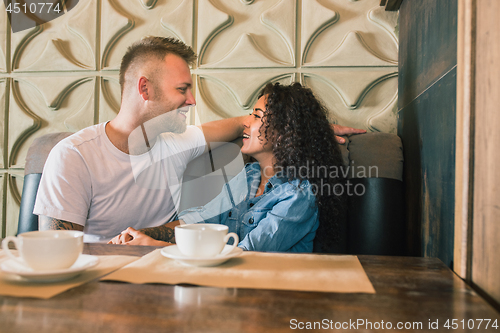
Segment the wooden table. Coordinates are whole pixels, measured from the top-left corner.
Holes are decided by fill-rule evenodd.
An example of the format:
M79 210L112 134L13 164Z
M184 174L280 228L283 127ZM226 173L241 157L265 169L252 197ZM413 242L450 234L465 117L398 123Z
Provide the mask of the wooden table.
M500 326L500 315L438 259L401 257L358 256L377 293L373 294L350 294L283 291L162 285L138 285L114 282L93 281L46 300L0 296L0 333L13 332L132 332L136 333L155 332L277 332L303 331L299 328L313 327L316 321L316 331L330 329L339 331L384 331L392 324L392 331L447 331L444 325L449 320L450 327L454 322L459 328L451 332L463 331L462 325L474 327L471 332L493 331L500 332L500 328L494 329L491 324L495 319ZM84 252L88 254L101 255L117 254L132 255L144 255L156 248L146 247L86 244ZM485 321L478 331L479 319L492 319L489 329L484 331ZM429 325L437 322L439 330L430 330ZM396 330L398 323L403 326L403 330Z

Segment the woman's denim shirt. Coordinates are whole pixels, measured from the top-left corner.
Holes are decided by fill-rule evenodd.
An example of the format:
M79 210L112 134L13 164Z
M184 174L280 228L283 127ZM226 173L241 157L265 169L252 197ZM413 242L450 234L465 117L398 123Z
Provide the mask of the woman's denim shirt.
M317 207L311 185L307 180L301 182L297 179L288 182L286 178L276 175L270 178L262 195L255 197L260 181L260 167L258 163L246 164L244 169L228 183L224 185L221 193L205 206L188 209L179 214L179 218L188 224L195 223L214 223L227 225L230 232L234 232L239 235L240 242L238 246L245 250L258 251L299 252L312 252L315 234L319 224Z

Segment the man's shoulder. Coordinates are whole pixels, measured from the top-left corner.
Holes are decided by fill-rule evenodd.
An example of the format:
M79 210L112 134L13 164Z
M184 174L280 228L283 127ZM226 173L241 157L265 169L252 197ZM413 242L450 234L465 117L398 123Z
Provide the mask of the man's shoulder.
M104 126L106 124L98 124L96 125L90 126L79 131L67 137L59 142L57 146L60 149L77 149L81 146L87 143L92 142L100 136L102 135Z

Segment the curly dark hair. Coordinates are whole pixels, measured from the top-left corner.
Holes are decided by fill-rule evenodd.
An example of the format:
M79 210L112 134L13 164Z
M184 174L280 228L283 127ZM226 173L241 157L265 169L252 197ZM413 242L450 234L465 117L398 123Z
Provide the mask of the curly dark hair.
M264 130L262 134L272 145L275 161L274 168L281 171L289 181L293 179L307 180L311 183L318 207L320 223L314 241L314 252L336 252L339 247L337 243L341 242L341 224L344 207L344 201L342 196L336 194L337 184L343 185L342 171L343 161L339 146L334 137L334 132L327 118L327 110L308 88L303 87L300 83L285 86L278 83L274 84L269 83L261 92L261 96L266 96L266 109L262 120ZM338 172L332 178L331 173L335 167Z

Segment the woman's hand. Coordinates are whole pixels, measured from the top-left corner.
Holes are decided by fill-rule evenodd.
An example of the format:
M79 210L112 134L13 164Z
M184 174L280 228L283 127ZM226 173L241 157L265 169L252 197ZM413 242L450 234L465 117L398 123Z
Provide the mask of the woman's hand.
M123 230L122 233L116 236L110 240L107 244L118 244L123 245L132 240L132 236L128 233L127 234L127 230Z
M130 227L125 230L119 235L113 238L108 244L117 244L132 245L155 246L168 246L173 244L165 242L156 240L137 230Z

